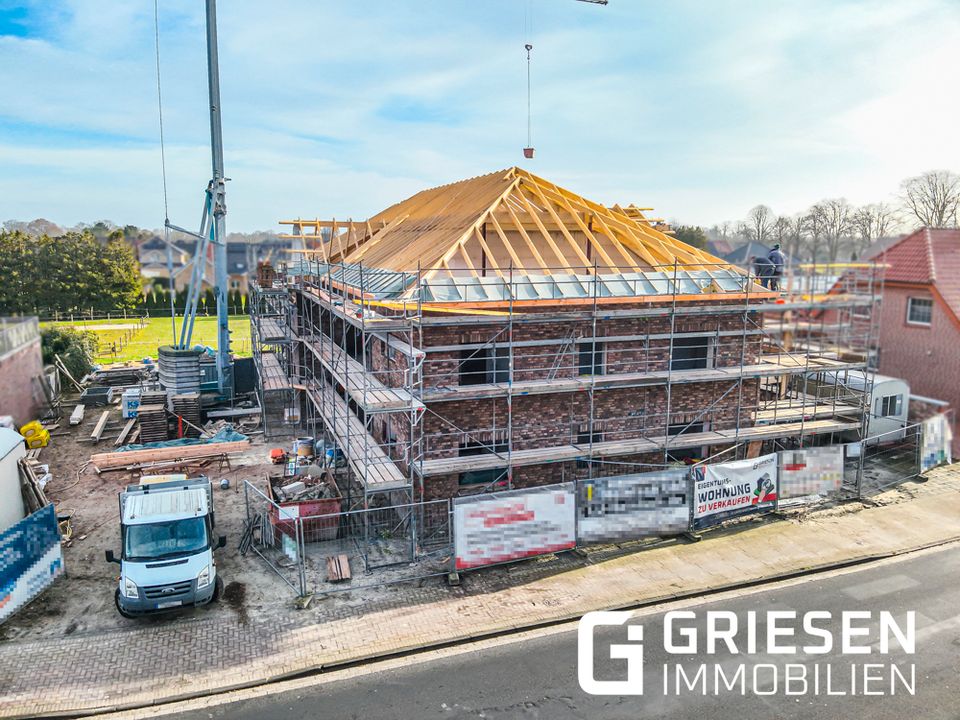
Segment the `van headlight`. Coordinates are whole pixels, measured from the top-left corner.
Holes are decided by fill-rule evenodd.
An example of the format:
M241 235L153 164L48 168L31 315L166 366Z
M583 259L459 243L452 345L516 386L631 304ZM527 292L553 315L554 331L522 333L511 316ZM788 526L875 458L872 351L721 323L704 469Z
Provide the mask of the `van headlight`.
M139 589L135 582L127 577L123 577L121 581L121 593L126 597L132 599L137 599L139 596Z
M210 565L208 565L197 575L197 589L200 590L210 585L213 578L213 572Z

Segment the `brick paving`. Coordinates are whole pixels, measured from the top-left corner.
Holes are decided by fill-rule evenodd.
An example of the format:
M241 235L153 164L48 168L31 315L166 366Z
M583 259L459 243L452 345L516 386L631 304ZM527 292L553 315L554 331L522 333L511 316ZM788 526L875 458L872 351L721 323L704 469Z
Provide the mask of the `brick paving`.
M528 564L509 581L503 571L484 582L484 572L468 576L467 587L455 590L438 587L411 588L397 594L397 599L329 614L322 608L295 616L180 620L122 631L0 644L0 717L31 717L146 705L260 683L294 674L553 621L576 618L589 610L616 608L776 576L851 559L911 549L960 537L960 468L933 471L927 483L910 483L871 499L874 505L855 513L849 505L793 515L785 521L747 524L710 533L702 543L658 545L642 552L619 556L616 548L601 549L579 560Z

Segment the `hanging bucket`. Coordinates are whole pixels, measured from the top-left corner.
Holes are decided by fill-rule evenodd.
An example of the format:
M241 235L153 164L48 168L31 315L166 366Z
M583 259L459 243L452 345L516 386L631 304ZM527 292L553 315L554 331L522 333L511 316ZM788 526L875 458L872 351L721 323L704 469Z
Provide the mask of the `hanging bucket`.
M533 159L535 155L535 148L531 147L527 147L523 149L524 158L529 159Z

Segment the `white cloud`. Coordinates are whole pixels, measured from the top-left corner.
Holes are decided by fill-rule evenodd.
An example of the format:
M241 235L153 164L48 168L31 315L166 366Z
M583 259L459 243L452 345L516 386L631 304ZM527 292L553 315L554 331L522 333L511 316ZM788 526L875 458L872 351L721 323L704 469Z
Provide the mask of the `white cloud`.
M951 0L762 2L649 4L620 0L604 8L560 0L535 3L534 66L534 171L601 201L651 204L668 216L704 224L742 215L758 201L790 213L826 196L844 195L857 202L886 199L903 177L931 167L960 167L960 141L954 127L960 103L948 80L959 65L960 8ZM406 2L318 3L301 0L272 4L241 0L219 7L226 167L230 177L228 226L240 230L271 227L284 215L365 217L425 186L517 165L526 137L522 4L511 0L410 0ZM13 133L0 141L0 218L45 216L66 224L103 217L155 227L162 221L153 56L152 5L72 0L53 13L45 2L30 7L39 32L31 39L0 37L0 94L17 99L0 107L0 127ZM172 220L192 226L209 173L203 7L188 0L161 3L164 92ZM424 122L398 117L421 111Z

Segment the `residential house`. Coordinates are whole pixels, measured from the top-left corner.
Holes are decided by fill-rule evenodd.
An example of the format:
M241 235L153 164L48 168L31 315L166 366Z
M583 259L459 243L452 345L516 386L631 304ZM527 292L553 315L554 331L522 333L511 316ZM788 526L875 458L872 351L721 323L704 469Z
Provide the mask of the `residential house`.
M880 322L880 345L879 370L884 374L902 378L907 381L913 394L931 399L947 401L952 408L960 407L960 230L923 228L894 243L876 256L877 261L887 264ZM955 452L960 449L955 438L954 444Z

